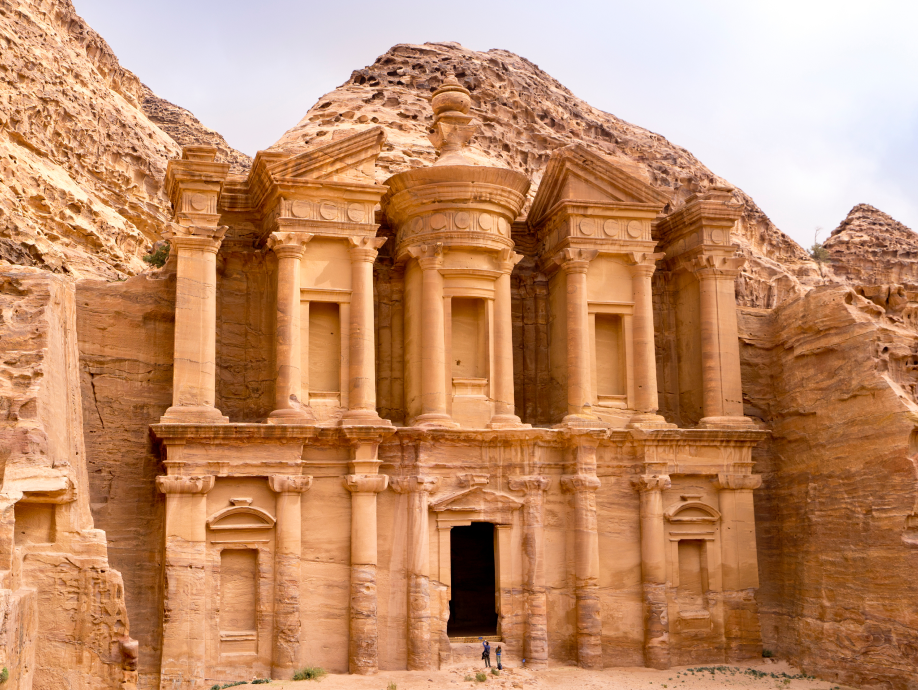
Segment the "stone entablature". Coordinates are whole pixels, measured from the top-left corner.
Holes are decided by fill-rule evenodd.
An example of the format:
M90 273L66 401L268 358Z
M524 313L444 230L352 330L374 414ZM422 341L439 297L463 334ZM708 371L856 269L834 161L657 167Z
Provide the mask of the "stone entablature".
M432 139L442 152L434 166L400 173L381 185L373 183L373 168L385 139L375 127L298 154L259 152L247 179L229 178L205 148L190 149L169 167L169 189L176 211L171 237L178 257L173 404L152 431L162 450L165 472L157 481L166 501L162 687L191 689L202 681L267 676L287 678L306 661L364 675L391 668L430 669L450 660L451 610L465 582L460 531L485 523L493 536L479 548L493 556L496 630L509 654L524 656L530 668L546 667L551 656L587 667L641 663L660 668L702 659L717 663L755 656L760 641L752 594L757 586L751 450L765 435L742 416L735 320L724 309L733 296L728 222L734 210L717 190L665 216L670 197L579 145L554 153L527 219L520 219L530 181L514 171L470 165L462 151L475 130L468 92L452 79L435 92ZM236 257L258 257L269 285L244 297L271 321L273 406L258 422L236 423L215 408L216 331L230 348L242 336L217 323L215 308L221 287L216 263L226 236ZM523 420L516 412L514 366L521 318L512 278L523 260L542 275L548 327L539 355L549 374L547 417ZM652 281L666 280L685 327L700 322L700 351L689 331L675 356L686 395L702 389L705 415L697 429L679 428L659 413ZM376 388L383 369L390 373L384 392L406 427L379 417ZM523 231L533 238L524 256L513 241Z

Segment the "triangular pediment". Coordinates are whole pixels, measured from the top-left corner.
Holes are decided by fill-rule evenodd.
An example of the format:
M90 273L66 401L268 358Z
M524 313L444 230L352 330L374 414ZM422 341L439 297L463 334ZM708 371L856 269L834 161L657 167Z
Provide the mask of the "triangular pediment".
M375 170L376 162L386 138L382 127L375 127L311 148L301 153L272 162L267 167L269 173L276 180L293 180L297 179L319 181L371 184L375 183Z
M512 496L502 493L492 491L482 487L477 487L446 497L431 505L431 509L436 512L442 512L446 511L459 512L501 513L515 510L521 507L522 503Z
M531 225L537 225L556 207L565 201L572 202L604 204L644 204L662 209L670 200L667 193L652 186L623 170L621 166L578 143L557 150L552 154L534 201L529 216Z

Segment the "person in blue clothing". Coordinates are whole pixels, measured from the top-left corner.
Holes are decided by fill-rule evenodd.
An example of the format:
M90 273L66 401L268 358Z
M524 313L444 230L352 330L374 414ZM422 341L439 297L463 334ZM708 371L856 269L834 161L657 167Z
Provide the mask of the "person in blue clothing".
M484 639L483 644L482 660L483 658L486 668L490 668L490 645L488 641Z
M501 659L502 650L500 644L496 649L496 654L497 668L498 670L502 670L502 666Z

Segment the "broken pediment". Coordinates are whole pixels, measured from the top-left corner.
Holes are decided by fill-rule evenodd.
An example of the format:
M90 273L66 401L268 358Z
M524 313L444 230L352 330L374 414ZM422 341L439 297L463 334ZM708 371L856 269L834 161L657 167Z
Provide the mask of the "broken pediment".
M689 500L689 501L677 503L665 511L665 518L671 522L690 523L714 523L719 521L721 517L720 512L713 507L701 501L695 500Z
M278 181L298 179L305 180L367 184L374 184L376 161L386 140L385 132L382 127L374 127L348 136L342 137L292 156L270 162L266 167L271 177Z
M475 513L483 517L495 517L500 516L499 522L510 522L509 514L523 506L521 502L512 496L503 493L495 492L479 486L441 499L429 506L435 512L456 512Z
M271 529L275 523L275 518L265 510L247 505L236 505L216 512L205 522L211 530L252 530Z
M565 202L591 203L602 205L610 204L643 205L661 210L671 199L665 191L655 188L623 170L621 166L579 144L573 144L557 150L551 156L529 215L530 225L535 227L543 223L557 206Z

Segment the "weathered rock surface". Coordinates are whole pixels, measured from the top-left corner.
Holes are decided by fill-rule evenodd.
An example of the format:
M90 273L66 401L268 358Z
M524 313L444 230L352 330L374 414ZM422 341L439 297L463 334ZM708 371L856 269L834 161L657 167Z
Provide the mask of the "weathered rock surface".
M105 532L94 528L91 514L78 375L75 292L72 280L32 268L20 267L4 271L0 278L0 447L2 483L0 490L0 608L4 621L0 665L9 667L12 686L40 690L56 688L134 688L136 681L136 643L130 639L121 575L108 564Z
M883 317L881 308L844 286L820 287L775 310L740 309L745 412L763 420L773 430L773 442L759 451L756 468L764 477L763 489L755 498L761 586L758 596L764 646L821 677L860 687L914 688L918 682L918 619L913 603L918 596L918 587L912 574L918 566L918 521L916 517L916 449L918 335Z
M169 213L162 187L166 161L180 154L180 147L170 135L220 143L221 153L237 165L244 165L245 157L226 146L221 137L201 125L191 115L152 95L134 74L122 67L106 42L78 16L69 0L21 0L7 4L0 14L0 260L85 277L121 278L147 268L141 258L159 237ZM161 121L171 134L167 134L153 121Z
M867 204L857 204L823 244L830 255L830 263L835 275L857 285L918 284L918 234L885 213Z

